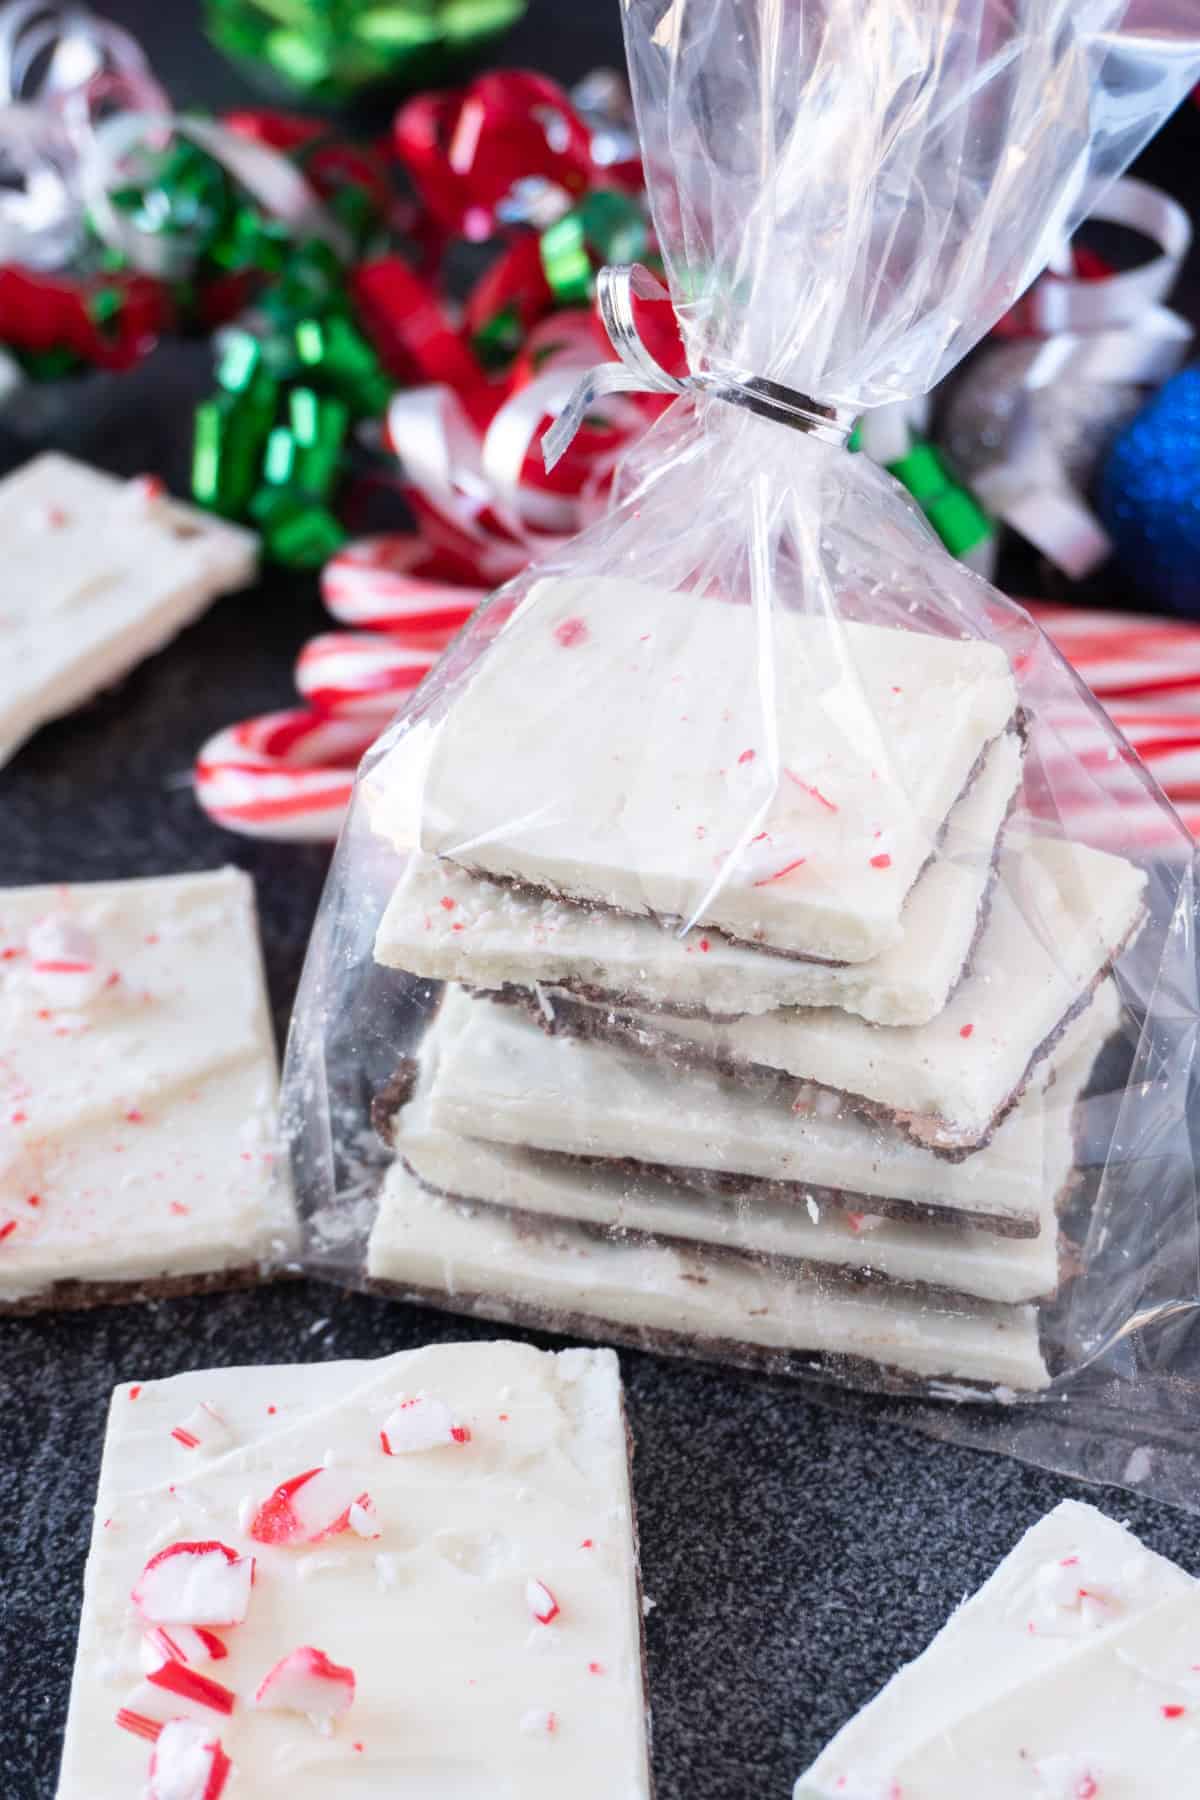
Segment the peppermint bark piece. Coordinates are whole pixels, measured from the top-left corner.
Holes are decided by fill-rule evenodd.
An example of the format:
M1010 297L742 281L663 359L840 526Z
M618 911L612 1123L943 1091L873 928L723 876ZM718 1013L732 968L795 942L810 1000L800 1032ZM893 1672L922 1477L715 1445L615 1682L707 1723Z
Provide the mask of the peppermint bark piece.
M1047 1383L1035 1308L863 1286L829 1271L795 1265L785 1270L703 1247L611 1240L576 1223L485 1205L461 1204L430 1193L398 1164L387 1172L368 1249L367 1277L386 1291L487 1319L504 1319L565 1333L597 1331L650 1350L707 1356L773 1372L811 1374L818 1358L836 1369L848 1364L930 1378L1036 1391Z
M174 1768L209 1751L204 1800L285 1791L292 1797L516 1794L542 1800L568 1792L582 1800L647 1800L650 1792L638 1581L625 1419L613 1352L575 1349L553 1354L516 1344L476 1342L401 1353L379 1361L204 1371L115 1390L104 1453L58 1800L123 1800L156 1780L155 1758ZM205 1406L224 1421L222 1446L187 1448L178 1426Z
M738 941L832 961L864 962L902 941L904 903L989 745L1016 721L1017 692L1007 658L995 644L801 615L778 606L755 608L617 579L554 579L538 581L472 670L446 721L420 720L376 764L363 787L373 828L405 849L418 847L484 873L578 902L723 931ZM412 808L420 795L420 819L414 838Z
M716 1192L685 1181L680 1170L668 1181L634 1165L549 1154L436 1125L431 1112L444 1034L450 1049L454 1024L436 1020L422 1042L416 1089L388 1133L399 1155L424 1187L436 1193L585 1225L605 1234L742 1254L784 1264L806 1262L857 1271L874 1278L930 1287L1012 1303L1048 1296L1058 1285L1056 1198L1063 1192L1074 1164L1073 1105L1088 1080L1099 1045L1116 1024L1118 1005L1110 985L1098 999L1095 1014L1073 1028L1053 1066L1053 1084L1030 1094L1005 1129L1033 1167L1041 1149L1040 1230L1035 1238L1015 1239L960 1224L888 1218L884 1213L838 1205L817 1188L789 1197L753 1181Z
M583 998L715 1016L757 1015L782 1007L840 1007L873 1023L917 1026L937 1016L968 965L985 910L995 864L997 838L1020 780L1022 756L1020 737L1008 731L989 748L976 778L954 808L933 858L917 879L903 909L901 942L868 962L838 965L774 955L732 942L717 931L675 932L649 919L566 902L466 873L448 860L414 853L379 925L375 953L378 962L426 977L462 982L485 991L550 983Z
M1030 1529L980 1590L961 1605L925 1652L902 1670L833 1740L796 1784L795 1800L849 1800L853 1796L921 1795L922 1800L961 1800L965 1781L974 1800L1104 1800L1126 1794L1156 1800L1191 1792L1200 1776L1200 1696L1195 1667L1200 1618L1200 1584L1091 1506L1066 1500Z
M251 880L230 867L216 872L123 882L0 891L0 1311L98 1303L252 1279L296 1256L298 1231L286 1173L276 1157L277 1074Z
M1145 873L1124 859L1058 839L1039 839L1003 850L989 914L968 974L939 1015L921 1027L877 1027L838 1009L783 1009L757 1016L722 1022L641 1012L627 1015L574 999L561 1007L552 991L530 1012L568 1030L595 1032L643 1051L676 1059L695 1058L732 1071L814 1082L879 1115L917 1143L950 1157L968 1155L986 1143L1072 1017L1089 1004L1093 991L1132 940L1144 916Z
M440 1130L514 1146L682 1175L690 1184L738 1193L758 1182L774 1184L775 1197L806 1207L808 1196L867 1213L966 1222L1012 1237L1035 1237L1042 1227L1048 1188L1043 1108L1038 1100L1004 1123L984 1150L960 1162L945 1159L816 1090L788 1084L776 1090L704 1069L686 1068L602 1041L547 1035L516 1009L451 990L444 999L445 1024L430 1101L430 1120ZM1099 1042L1116 1018L1108 995L1096 1022ZM1068 1056L1079 1039L1071 1035L1062 1046ZM1091 1033L1081 1018L1076 1030Z
M6 553L6 578L0 604L0 765L42 724L65 713L114 682L203 612L215 597L253 581L257 563L256 535L173 500L153 477L123 482L61 454L46 452L0 483L0 528Z

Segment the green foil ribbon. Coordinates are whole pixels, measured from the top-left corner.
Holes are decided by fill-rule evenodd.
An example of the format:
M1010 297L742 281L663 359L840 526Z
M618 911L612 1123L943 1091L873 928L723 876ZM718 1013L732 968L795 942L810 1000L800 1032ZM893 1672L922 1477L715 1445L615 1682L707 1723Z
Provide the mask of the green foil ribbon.
M343 101L363 89L383 84L426 85L446 78L456 57L470 54L511 26L525 12L526 0L206 0L206 26L212 42L231 58L251 66L274 86L289 89L316 100Z
M543 272L559 306L587 305L593 296L595 268L601 264L619 264L643 261L648 253L648 230L642 206L631 197L613 189L593 189L581 201L541 233L539 248Z
M990 517L970 492L951 472L942 454L934 444L914 435L904 456L886 465L889 472L900 481L923 512L945 547L954 556L963 558L994 535L995 528ZM861 447L857 428L849 440L849 448L856 451Z
M284 277L264 298L259 329L238 326L222 333L216 393L195 410L191 491L198 504L232 519L249 518L261 531L268 556L294 567L318 567L343 543L345 535L332 508L351 426L385 411L392 387L374 350L352 320L340 279L334 281L324 244L297 245Z

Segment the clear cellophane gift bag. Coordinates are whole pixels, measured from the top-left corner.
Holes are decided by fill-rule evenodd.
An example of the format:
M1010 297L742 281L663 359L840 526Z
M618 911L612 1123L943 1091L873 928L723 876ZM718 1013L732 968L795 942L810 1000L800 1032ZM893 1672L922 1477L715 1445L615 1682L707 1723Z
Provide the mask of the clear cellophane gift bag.
M602 309L621 360L592 375L555 426L559 442L619 388L669 388L680 396L631 454L604 518L486 601L364 763L311 948L289 1048L285 1100L313 1270L342 1281L483 1316L721 1360L889 1400L928 1427L1181 1500L1195 1493L1200 1237L1186 1103L1198 1007L1192 841L1112 725L1023 610L950 558L897 484L845 444L856 415L930 390L1004 313L1200 71L1200 11L1192 0L625 0L624 26L656 231L690 373L668 378L640 343L638 315L657 285L644 271L606 271Z

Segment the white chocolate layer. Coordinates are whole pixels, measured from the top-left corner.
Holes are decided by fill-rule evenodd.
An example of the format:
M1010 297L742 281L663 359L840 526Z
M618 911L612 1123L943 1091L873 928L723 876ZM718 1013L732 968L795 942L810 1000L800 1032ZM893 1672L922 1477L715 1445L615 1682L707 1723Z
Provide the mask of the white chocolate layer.
M967 1148L985 1141L999 1112L1022 1090L1033 1066L1048 1050L1059 1025L1129 939L1142 912L1146 875L1126 860L1057 839L1044 839L1002 852L988 918L968 974L939 1016L920 1027L877 1027L838 1009L789 1009L727 1022L643 1013L627 1015L636 1040L653 1051L660 1034L720 1063L781 1073L884 1107L916 1140L945 1150ZM585 1011L607 1027L611 1015L597 1007Z
M1032 1089L984 1150L958 1163L937 1156L893 1130L803 1089L781 1095L701 1069L685 1069L604 1042L546 1034L516 1009L449 990L445 998L437 1075L430 1098L430 1122L446 1132L581 1157L634 1158L640 1162L816 1186L974 1215L1029 1234L1039 1231L1060 1159L1046 1149L1041 1085ZM1085 1040L1099 1043L1115 1025L1118 1008L1114 991L1106 985L1094 1021L1082 1015L1064 1036L1060 1054L1068 1059Z
M1090 1022L1092 1036L1056 1066L1056 1080L1047 1094L1028 1098L1022 1108L1025 1125L1037 1126L1029 1115L1040 1110L1045 1120L1044 1173L1039 1236L1015 1240L970 1227L912 1222L847 1212L809 1196L808 1203L750 1193L705 1194L645 1175L569 1160L437 1128L430 1115L443 1025L436 1020L421 1044L419 1085L398 1120L394 1139L397 1152L423 1185L444 1195L592 1225L617 1235L629 1232L771 1258L817 1263L1010 1303L1023 1302L1053 1293L1058 1283L1057 1229L1054 1201L1066 1181L1073 1161L1072 1122L1074 1103L1091 1074L1102 1015L1109 1014L1108 989Z
M1200 1687L1195 1646L1200 1632L1200 1584L1090 1506L1065 1500L1029 1531L980 1590L961 1605L925 1652L905 1668L839 1733L795 1786L796 1800L833 1800L901 1794L933 1800L1065 1800L1172 1799L1194 1790L1200 1770ZM1098 1599L1078 1598L1081 1587Z
M513 1342L440 1345L371 1362L212 1370L114 1391L101 1477L58 1800L123 1800L143 1792L150 1746L112 1723L139 1685L139 1633L129 1594L148 1557L172 1542L216 1540L257 1562L246 1620L221 1632L229 1656L201 1668L236 1694L232 1715L207 1714L234 1766L227 1797L287 1794L290 1800L363 1800L413 1794L424 1800L647 1800L649 1785L640 1643L641 1617L619 1373L611 1351L578 1349L554 1355ZM325 1463L351 1492L369 1492L379 1536L366 1540L345 1529L315 1545L262 1545L247 1534L252 1510L282 1482ZM266 1670L299 1645L312 1645L355 1674L354 1703L325 1735L304 1716L253 1709L251 1699ZM422 1394L441 1401L471 1436L430 1450L386 1456L379 1431L402 1401ZM179 1446L170 1434L203 1401L215 1406L229 1427L234 1447L214 1458ZM546 1585L562 1610L550 1625L536 1623L525 1590L530 1580ZM553 1729L532 1730L530 1714L553 1715Z
M388 907L376 938L376 960L424 977L455 981L486 989L552 983L599 992L637 1004L728 1016L759 1014L780 1007L840 1007L876 1024L922 1024L941 1011L967 960L992 872L995 842L1020 777L1022 754L1018 736L1008 732L989 749L982 770L952 812L935 858L918 878L903 909L901 941L867 963L835 965L774 956L699 929L680 935L649 919L579 906L469 875L449 861L414 853Z
M772 607L760 610L616 579L538 581L473 669L445 727L423 725L402 735L373 768L364 787L374 830L409 850L414 795L420 798L419 846L473 870L503 876L570 899L721 929L744 941L837 960L864 961L901 942L903 904L982 752L1013 721L1018 695L1006 657L995 644L829 620Z
M216 596L248 584L255 575L258 541L255 534L164 496L159 498L60 454L46 452L0 483L0 537L5 549L5 580L0 602L0 766L40 725L69 711L114 682L198 616Z
M0 1306L38 1294L58 1281L133 1282L175 1279L283 1262L297 1254L298 1231L286 1176L276 1157L276 1062L259 946L252 882L228 867L217 872L126 882L17 889L0 893L0 1247Z
M496 1206L464 1206L429 1193L399 1164L386 1175L368 1251L368 1274L428 1301L441 1296L448 1307L486 1317L540 1324L548 1329L577 1330L584 1321L658 1348L672 1348L666 1338L681 1337L689 1350L735 1358L796 1352L860 1358L908 1373L1036 1390L1047 1383L1034 1308L965 1300L937 1303L878 1287L855 1288L808 1268L781 1272L741 1257L603 1239L576 1226L552 1220L536 1231Z

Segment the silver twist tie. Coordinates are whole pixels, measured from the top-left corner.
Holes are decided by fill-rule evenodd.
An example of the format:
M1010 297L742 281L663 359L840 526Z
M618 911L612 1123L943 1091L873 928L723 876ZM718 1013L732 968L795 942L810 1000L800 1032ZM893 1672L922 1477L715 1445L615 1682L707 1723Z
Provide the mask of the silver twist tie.
M602 324L619 361L595 365L578 380L563 409L541 439L546 470L555 466L598 401L616 392L654 392L677 396L690 393L715 398L838 445L846 443L851 422L842 420L837 409L773 381L740 370L715 368L681 377L669 373L650 353L640 335L633 310L633 300L669 300L667 289L641 263L602 267L597 277L597 299Z

